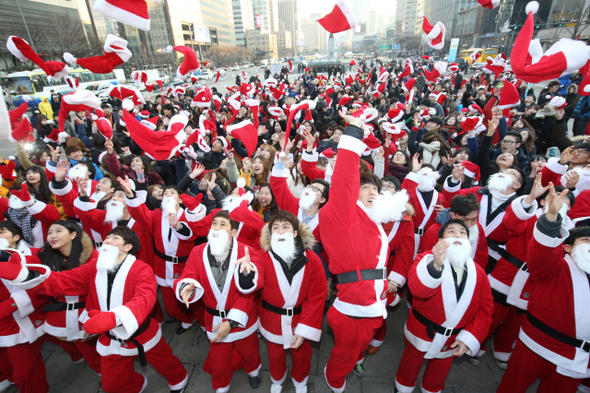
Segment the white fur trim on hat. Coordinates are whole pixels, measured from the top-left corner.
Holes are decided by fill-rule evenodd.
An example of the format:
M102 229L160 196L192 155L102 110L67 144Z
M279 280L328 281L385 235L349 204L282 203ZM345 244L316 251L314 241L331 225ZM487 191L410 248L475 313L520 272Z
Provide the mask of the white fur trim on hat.
M536 1L532 1L528 3L525 8L525 13L528 15L529 12L531 12L535 15L538 11L539 7L539 3Z

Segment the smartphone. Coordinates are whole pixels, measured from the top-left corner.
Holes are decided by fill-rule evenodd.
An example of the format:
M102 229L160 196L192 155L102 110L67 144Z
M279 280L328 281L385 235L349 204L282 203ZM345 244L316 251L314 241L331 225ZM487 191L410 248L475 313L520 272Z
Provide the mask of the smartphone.
M136 173L137 180L140 182L143 182L145 179L145 177L143 173L139 172L140 173Z

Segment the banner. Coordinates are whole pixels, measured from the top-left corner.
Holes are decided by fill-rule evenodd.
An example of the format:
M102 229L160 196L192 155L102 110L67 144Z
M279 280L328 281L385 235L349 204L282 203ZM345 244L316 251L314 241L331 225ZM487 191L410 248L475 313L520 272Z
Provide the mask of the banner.
M459 45L460 38L453 38L451 41L449 54L448 58L448 62L453 62L455 61Z

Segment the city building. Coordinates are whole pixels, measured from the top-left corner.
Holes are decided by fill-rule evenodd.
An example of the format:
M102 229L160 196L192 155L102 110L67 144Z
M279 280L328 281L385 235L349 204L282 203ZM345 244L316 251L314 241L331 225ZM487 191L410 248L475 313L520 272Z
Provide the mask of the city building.
M302 36L303 34L305 52L309 53L321 53L327 51L327 33L316 20L313 20L317 15L312 13L312 21L300 21Z
M260 26L255 27L270 32L274 32L278 31L278 20L279 22L277 0L252 0L254 18L256 19L259 14Z
M260 29L251 29L245 31L246 43L247 48L254 52L256 60L266 59L270 59L272 58L277 59L279 58L277 42L277 37L276 35Z
M295 42L298 36L299 28L299 20L297 8L297 0L278 0L278 6L279 30L285 29L291 33L291 37L293 48L296 44ZM281 28L281 23L283 24Z
M445 46L449 44L452 38L456 38L458 30L457 31L458 24L466 25L467 21L461 21L459 17L459 13L477 6L479 5L476 0L431 0L431 14L436 16L436 20L430 22L434 23L439 21L443 23L447 30L445 38L446 41Z
M235 34L236 38L236 46L246 46L245 30L251 29L255 29L255 22L254 18L252 0L233 0L232 5L233 5L234 27Z
M277 44L279 53L279 57L284 57L288 56L288 57L292 56L294 52L293 47L293 42L291 32L285 29L280 29L277 35Z
M211 39L217 38L218 46L235 46L236 42L232 4L232 0L200 0L200 11L203 24L209 27L211 31ZM193 9L182 5L182 15L193 14ZM170 6L173 2L176 8L187 1L169 0L168 3Z

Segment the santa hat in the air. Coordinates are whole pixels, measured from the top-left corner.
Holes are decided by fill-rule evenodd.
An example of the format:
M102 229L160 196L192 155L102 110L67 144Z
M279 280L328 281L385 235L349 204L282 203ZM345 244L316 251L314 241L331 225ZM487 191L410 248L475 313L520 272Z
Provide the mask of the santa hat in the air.
M328 14L322 18L318 19L317 22L321 24L327 31L334 34L352 29L357 25L356 21L352 12L344 0L337 0L333 10Z
M568 104L564 98L560 96L556 96L552 98L551 98L549 102L549 104L555 108L556 109L563 109Z
M406 130L403 128L397 123L390 122L387 122L383 123L383 129L388 133L392 135L392 141L394 141L394 143L399 144L398 140L402 138L406 135Z
M588 48L584 42L564 38L553 44L544 54L539 39L531 40L534 33L534 15L538 10L540 3L533 1L528 3L525 9L528 15L525 23L514 43L511 53L511 67L516 77L530 83L537 83L548 80L557 79L583 67L588 60Z
M174 88L172 92L172 95L176 97L180 97L182 95L186 94L186 90L182 86L178 86Z
M98 0L94 2L93 10L101 14L118 22L135 27L142 30L147 31L150 29L150 22L146 0Z
M461 164L464 168L464 175L470 177L475 183L479 182L480 178L480 170L479 166L467 160L466 160L461 163Z
M314 110L317 102L310 100L305 100L295 105L291 106L287 123L286 135L289 136L291 130L292 124L296 114L303 110Z
M419 13L417 18L423 18L422 26L423 30L427 35L427 41L428 45L434 49L439 50L444 47L445 27L439 20L433 27L428 19L423 13Z
M209 108L211 104L212 96L212 94L208 86L204 86L196 92L196 94L192 101L190 105L194 107L205 108Z
M123 119L129 132L131 137L148 156L157 161L170 159L184 143L186 139L186 135L184 128L188 122L188 118L183 115L174 115L170 120L167 131L161 131L157 132L143 125L133 116L127 112L124 112Z
M160 118L159 116L152 116L154 117L144 119L140 122L141 124L146 126L153 130L156 130L158 122Z
M448 70L453 73L458 72L460 68L458 64L456 63L452 63L448 66Z
M258 141L258 130L250 120L245 120L241 122L236 124L228 125L226 129L228 135L241 141L246 149L248 154L248 156L252 156L256 149Z
M64 80L66 84L69 88L73 90L77 88L79 85L79 77L77 76L74 78L68 75L67 74L64 78Z
M127 48L128 43L126 40L111 34L108 34L105 40L104 49L105 54L101 56L97 56L85 58L76 58L69 52L64 53L63 57L66 62L70 64L76 64L93 72L99 74L104 74L112 72L114 68L126 62L132 57L132 53Z
M147 83L148 79L148 76L146 72L144 71L133 71L131 75L132 79L136 84Z
M413 100L415 92L414 91L414 87L416 80L415 78L410 78L402 87L405 93L405 99L406 103L411 103Z
M264 86L269 87L275 87L279 84L278 83L277 79L271 76L272 77L267 78L264 82Z
M517 90L515 86L510 82L506 81L503 86L499 101L499 107L503 112L504 117L509 118L510 108L520 105L520 95Z
M259 117L258 117L260 101L256 99L249 99L245 100L245 102L246 106L247 105L250 110L252 114L252 118L254 122L254 127L258 128L259 122Z
M65 142L69 136L67 133L56 128L54 129L53 129L51 133L43 138L43 142L46 143L54 143L61 144Z
M435 101L441 105L447 100L448 96L446 93L442 92L435 94Z
M280 107L276 106L270 106L272 107L268 107L268 111L277 121L281 115L283 112L283 111Z
M408 58L405 65L404 71L398 75L398 80L401 80L407 76L409 76L414 73L414 69L413 62Z
M212 95L213 102L215 106L215 109L218 113L220 110L222 101L221 97L220 97L216 94L217 95Z
M355 66L356 64L356 63L355 59L352 59L349 64L351 65L349 66Z
M292 63L290 59L288 59L289 71L289 72L293 72L294 68Z
M242 83L241 82L240 88L240 92L241 94L250 98L252 98L253 94L255 93L255 89L253 85L252 84Z
M33 142L35 139L33 134L34 130L27 117L25 115L21 120L14 123L13 124L11 132L8 138L11 141L15 143L19 141L26 142Z
M395 108L390 109L387 114L392 123L396 123L402 120L404 115L405 108L403 104L399 103L398 103Z
M430 109L425 109L420 111L419 114L421 118L425 118L427 117L436 115L436 110L433 108L428 108Z
M82 89L84 90L78 90L72 93L62 96L62 101L59 113L59 130L65 130L65 120L71 111L75 112L88 110L91 111L100 106L101 102L90 90Z
M428 80L432 82L436 82L438 77L442 75L446 72L446 69L447 63L443 61L439 61L435 63L434 63L432 72L426 69L424 69L424 73L427 79Z
M127 98L131 98L132 102L136 105L140 103L145 104L145 100L140 92L136 89L132 87L126 87L119 85L115 86L112 86L108 92L109 95L122 101Z
M500 2L500 0L477 0L480 5L485 8L492 9L498 6Z
M377 109L367 107L356 112L354 117L357 117L364 123L368 123L374 120L378 117L379 113ZM359 113L358 117L355 115Z
M339 100L338 105L342 106L346 106L352 99L352 97L345 95Z
M192 48L188 46L176 46L172 47L168 47L166 51L174 50L184 55L184 58L181 64L178 68L176 74L178 78L183 79L187 76L190 72L198 70L200 66L197 56Z
M481 69L487 73L493 73L496 80L504 70L506 65L506 56L504 53L500 53L494 58L488 57L486 65Z
M6 46L9 51L22 62L31 61L44 70L48 78L56 81L69 74L70 70L68 66L65 63L56 61L49 61L45 62L32 48L26 41L21 38L14 36L9 36L7 42Z
M97 129L100 134L107 139L112 139L113 133L113 128L111 124L107 119L103 117L99 117L96 121L96 123Z
M465 132L471 131L473 130L476 134L485 131L487 127L483 123L483 118L478 116L473 116L471 117L467 117L462 120L460 124L463 132L460 133L462 134Z

